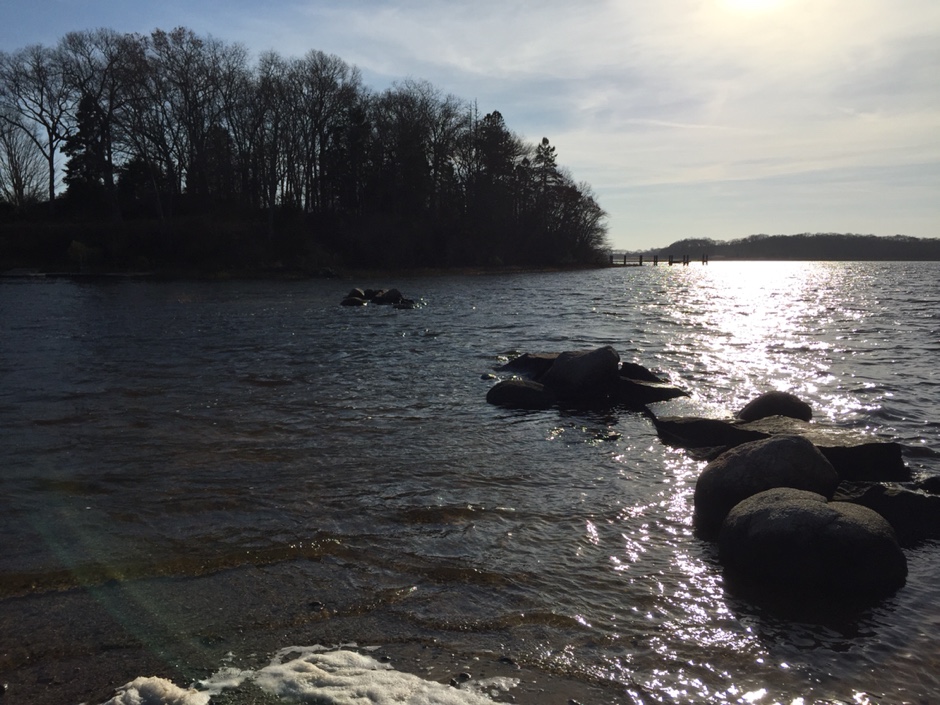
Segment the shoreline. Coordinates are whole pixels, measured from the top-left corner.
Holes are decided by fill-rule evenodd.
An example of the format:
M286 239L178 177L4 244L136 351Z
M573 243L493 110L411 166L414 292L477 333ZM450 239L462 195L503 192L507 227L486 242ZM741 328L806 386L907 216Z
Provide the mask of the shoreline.
M374 277L424 278L454 276L496 276L509 274L558 273L589 271L610 268L607 264L593 265L545 266L490 266L430 267L398 269L364 268L326 268L315 270L293 269L223 270L209 271L169 269L146 271L115 271L109 270L91 271L47 270L35 267L19 267L0 271L0 278L13 279L61 279L104 280L147 279L157 281L193 280L206 281L219 281L348 279Z
M288 561L272 567L248 565L198 577L146 578L0 600L0 677L3 705L100 705L115 695L115 689L139 677L161 677L184 689L227 667L256 671L268 665L274 653L288 647L323 646L330 650L342 648L371 656L398 671L441 684L495 678L518 679L518 684L494 700L522 705L540 705L546 702L619 703L626 686L553 672L488 643L473 644L474 634L442 633L407 622L377 595L366 596L367 608L343 606L343 566L312 565L303 561ZM285 701L264 692L249 680L210 699L213 705L271 705ZM305 584L310 571L321 576L326 590L303 593L283 590L285 583L295 587Z

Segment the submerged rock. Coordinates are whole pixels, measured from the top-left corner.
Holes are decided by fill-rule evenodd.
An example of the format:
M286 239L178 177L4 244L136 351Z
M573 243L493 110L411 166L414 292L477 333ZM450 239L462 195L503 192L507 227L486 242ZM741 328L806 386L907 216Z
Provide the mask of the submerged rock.
M876 512L860 505L842 502L827 502L823 495L791 488L776 488L756 494L736 505L723 523L719 537L719 560L733 579L797 599L836 598L876 598L890 595L904 584L907 574L907 563L890 524Z
M780 436L745 443L725 452L706 466L697 480L694 493L694 519L697 532L704 537L714 536L733 507L748 497L773 488L788 487L813 492L828 498L832 496L839 482L839 476L831 464L809 440L795 436Z

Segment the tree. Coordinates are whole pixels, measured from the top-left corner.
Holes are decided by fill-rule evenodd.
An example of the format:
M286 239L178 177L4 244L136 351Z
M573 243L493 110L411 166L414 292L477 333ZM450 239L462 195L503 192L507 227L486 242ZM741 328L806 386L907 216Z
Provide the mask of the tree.
M37 130L28 129L25 133L42 152L47 163L48 175L48 201L54 203L56 186L56 158L59 146L69 134L69 118L72 106L72 97L66 81L61 58L55 50L39 45L32 45L12 54L0 53L0 98L11 110L0 113L0 117L14 126L26 123L35 123Z
M64 181L67 186L66 196L87 210L98 211L113 188L113 168L110 161L110 133L107 117L92 94L86 94L80 99L76 119L76 128L65 141L61 152L69 157L66 163Z
M18 210L22 210L41 199L43 192L44 167L42 154L36 146L36 140L27 134L30 127L17 121L17 116L8 115L0 120L0 197Z

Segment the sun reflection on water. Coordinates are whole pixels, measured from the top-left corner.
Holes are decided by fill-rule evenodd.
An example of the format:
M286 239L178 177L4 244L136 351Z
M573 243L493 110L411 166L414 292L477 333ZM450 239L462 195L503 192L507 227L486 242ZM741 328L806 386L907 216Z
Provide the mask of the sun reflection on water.
M677 372L681 379L703 384L694 389L705 401L734 412L758 394L772 388L793 392L813 401L818 417L845 418L872 410L848 388L832 392L833 381L852 355L846 342L864 334L864 317L872 312L871 302L857 302L833 295L846 290L846 268L833 268L826 263L782 262L719 263L703 267L666 269L662 274L662 299L680 304L663 307L650 303L648 311L655 314L670 342L664 356L685 366ZM857 289L859 297L866 295L862 281Z

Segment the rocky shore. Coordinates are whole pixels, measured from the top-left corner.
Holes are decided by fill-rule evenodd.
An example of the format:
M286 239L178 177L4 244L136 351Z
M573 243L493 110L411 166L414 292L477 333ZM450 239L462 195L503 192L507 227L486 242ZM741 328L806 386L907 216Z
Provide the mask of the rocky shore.
M904 462L901 445L816 422L809 404L788 392L770 391L754 399L730 419L656 416L647 405L690 395L639 364L622 362L611 345L593 350L523 354L483 376L497 380L486 395L488 403L507 408L530 410L573 407L580 408L617 407L643 411L651 420L662 443L687 450L696 459L709 461L697 480L694 497L694 525L700 539L718 542L719 558L730 584L744 586L752 596L765 594L796 600L876 600L893 593L905 583L908 562L902 548L940 537L940 499L937 478L915 479Z

